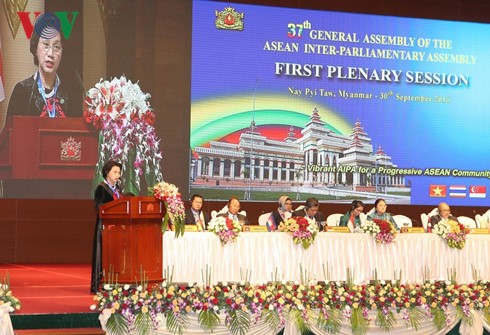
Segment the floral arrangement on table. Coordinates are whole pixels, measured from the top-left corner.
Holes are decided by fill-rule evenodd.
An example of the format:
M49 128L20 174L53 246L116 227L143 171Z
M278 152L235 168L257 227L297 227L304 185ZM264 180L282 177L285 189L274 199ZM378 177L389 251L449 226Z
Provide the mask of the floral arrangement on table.
M238 236L242 230L242 227L240 223L227 217L218 216L210 220L208 224L208 231L212 231L219 237L222 244L224 245L235 242L237 240Z
M150 334L152 329L155 329L158 325L157 314L162 312L157 300L164 298L150 292L145 288L140 285L135 287L127 284L122 286L120 285L105 284L102 291L93 297L97 304L90 307L93 310L97 309L104 315L109 316L105 329L110 334L116 335L119 334Z
M286 232L292 235L294 244L301 244L305 250L309 248L314 242L318 231L318 226L315 220L311 220L304 217L292 217L280 223L277 229L282 232Z
M164 202L166 209L166 213L162 225L162 232L166 231L171 224L174 228L176 238L184 234L185 226L185 208L178 188L173 184L165 182L159 182L150 189L150 193L152 193L155 198Z
M371 220L367 220L361 223L360 227L364 232L369 234L373 236L378 244L389 244L395 242L396 233L396 229L394 225L390 222L375 218Z
M107 329L112 335L127 334L144 334L149 328L164 327L173 334L183 333L190 324L189 317L196 317L203 331L211 332L221 323L219 315L224 314L224 321L231 334L245 334L253 324L262 321L273 331L278 332L288 321L293 322L301 333L311 331L313 325L324 333L339 334L342 323L350 324L353 334L365 334L369 328L377 327L386 333L393 329L398 321L402 321L411 332L415 333L420 328L422 319L429 319L435 328L440 331L461 319L463 323L473 323L472 311L480 311L483 318L490 323L490 282L486 280L468 284L458 284L451 281L430 281L414 284L402 284L398 281L379 281L375 280L360 284L354 284L350 282L311 282L303 284L295 282L270 282L259 285L252 285L245 283L226 283L211 285L198 285L191 283L187 285L179 285L164 281L150 292L139 287L108 285L94 299L97 303L90 308L101 312ZM449 307L457 309L455 315L448 312Z
M469 229L462 224L456 221L452 220L445 221L441 221L435 225L431 232L438 234L447 241L447 245L452 248L463 249L465 245L466 241L466 236L469 232Z
M0 308L1 310L3 306L7 307L8 311L9 312L13 312L17 310L20 310L21 306L20 300L16 298L13 294L10 287L10 282L8 272L5 278L0 278Z
M101 170L107 160L112 159L121 163L124 183L123 188L126 193L140 194L141 176L145 177L147 186L163 180L161 169L162 154L159 148L160 140L157 136L153 125L155 121L155 115L148 101L150 94L142 92L138 84L127 80L125 75L110 81L101 79L95 86L88 91L84 103L83 115L86 122L92 124L99 133L99 159L97 163L93 183L93 190L102 181Z

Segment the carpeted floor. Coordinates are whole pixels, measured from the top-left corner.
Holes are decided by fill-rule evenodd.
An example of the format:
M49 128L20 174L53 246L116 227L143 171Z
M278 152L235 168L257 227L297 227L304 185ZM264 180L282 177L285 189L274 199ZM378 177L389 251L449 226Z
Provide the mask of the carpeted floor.
M5 277L7 272L9 275L11 288L13 295L21 301L22 309L14 314L47 314L70 313L90 313L90 307L93 303L93 296L90 292L90 280L91 264L0 264L0 278Z

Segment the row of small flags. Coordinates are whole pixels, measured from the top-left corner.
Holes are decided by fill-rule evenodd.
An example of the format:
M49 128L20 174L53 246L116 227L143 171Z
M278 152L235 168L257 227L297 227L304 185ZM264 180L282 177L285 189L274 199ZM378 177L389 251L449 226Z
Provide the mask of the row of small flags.
M486 186L480 185L469 186L463 185L445 185L431 184L429 190L429 197L446 197L448 196L454 198L464 198L468 197L473 198L486 198Z

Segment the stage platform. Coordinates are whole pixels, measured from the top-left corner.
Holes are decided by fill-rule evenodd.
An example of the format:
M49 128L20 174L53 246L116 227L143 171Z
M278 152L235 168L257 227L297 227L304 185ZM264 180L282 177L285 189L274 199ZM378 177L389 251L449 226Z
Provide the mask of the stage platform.
M9 264L1 263L0 268L0 278L9 273L11 289L15 297L19 299L22 305L21 309L10 315L12 323L16 335L39 334L105 334L100 328L98 317L99 313L91 311L89 306L93 304L93 296L90 292L90 278L91 264ZM49 333L41 331L41 329L50 329Z
M93 303L93 296L90 292L90 278L91 264L8 264L2 263L0 267L0 276L4 277L8 271L12 292L21 302L22 306L21 310L11 314L11 321L16 335L101 335L106 333L100 329L100 324L98 319L99 313L91 311L90 307ZM447 334L454 335L459 334L459 325L454 328ZM489 335L485 330L484 334Z

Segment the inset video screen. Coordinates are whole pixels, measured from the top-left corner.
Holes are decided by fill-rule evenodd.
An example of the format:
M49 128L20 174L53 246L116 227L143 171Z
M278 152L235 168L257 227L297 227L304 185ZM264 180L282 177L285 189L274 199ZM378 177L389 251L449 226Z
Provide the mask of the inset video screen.
M206 194L206 198L226 198L227 193L233 192L251 200L276 200L280 194L313 194L326 201L344 201L382 196L392 203L409 204L433 204L450 200L453 205L486 206L490 185L488 126L486 119L490 98L488 80L490 73L490 25L484 24L294 9L196 0L193 5L191 139L191 190Z

